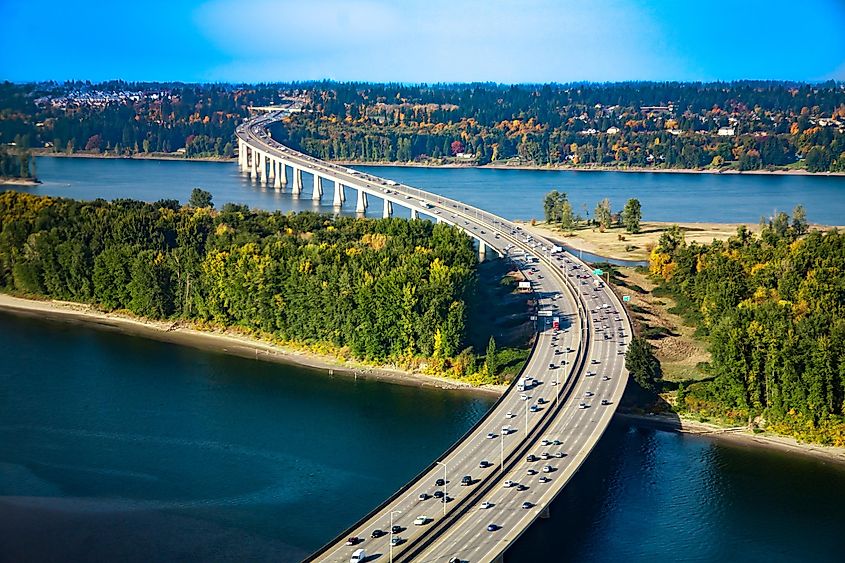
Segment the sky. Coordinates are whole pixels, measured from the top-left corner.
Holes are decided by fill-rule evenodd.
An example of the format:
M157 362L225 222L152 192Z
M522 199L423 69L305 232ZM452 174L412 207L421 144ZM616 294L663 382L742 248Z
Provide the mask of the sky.
M66 0L0 0L0 79L16 81L47 80L102 80L212 82L275 82L322 79L413 83L490 81L499 83L649 80L703 81L744 79L845 80L845 0L638 0L253 0L74 2Z

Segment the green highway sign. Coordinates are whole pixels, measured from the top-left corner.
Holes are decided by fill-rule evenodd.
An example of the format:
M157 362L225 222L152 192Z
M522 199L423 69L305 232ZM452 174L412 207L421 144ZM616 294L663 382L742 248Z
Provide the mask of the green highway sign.
M624 302L629 302L630 300L630 296L626 295L622 297Z
M594 275L600 276L604 274L604 271L601 269L594 269L593 272Z

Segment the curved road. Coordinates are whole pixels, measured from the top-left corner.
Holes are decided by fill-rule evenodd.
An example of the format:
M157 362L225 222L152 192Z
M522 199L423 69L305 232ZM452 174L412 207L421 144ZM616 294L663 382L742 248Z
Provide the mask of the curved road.
M502 218L448 198L327 163L282 146L271 138L265 127L284 116L283 112L273 111L243 123L236 132L244 147L323 178L415 210L460 228L484 245L515 261L530 278L541 310L550 311L561 319L561 329L556 331L548 323L542 326L523 372L538 382L522 393L514 383L497 403L460 441L381 505L307 560L348 562L356 549L365 548L369 561L499 561L507 549L547 507L581 465L610 422L627 383L623 354L631 336L631 324L617 297L606 287L594 288L595 277L585 264L569 254L551 252L553 247L547 240L524 233L519 227ZM467 486L460 483L465 475L472 481ZM433 495L443 493L447 499L446 503ZM351 537L359 538L352 546L346 540ZM551 321L551 317L540 316L539 322ZM528 461L529 454L539 457L538 461ZM436 480L445 478L445 485L438 485ZM390 525L399 526L391 535Z

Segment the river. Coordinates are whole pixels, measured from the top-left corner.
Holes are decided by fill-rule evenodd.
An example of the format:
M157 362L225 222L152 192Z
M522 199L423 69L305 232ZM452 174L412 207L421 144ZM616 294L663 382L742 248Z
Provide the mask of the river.
M373 507L431 461L487 410L493 400L467 394L327 376L324 372L239 358L64 322L0 315L0 561L111 561L298 560ZM579 473L551 508L552 517L533 526L507 556L508 562L537 561L841 561L840 531L845 524L845 469L825 462L618 423L613 425ZM812 221L840 224L845 212L842 178L826 178L379 168L375 172L477 204L513 219L539 215L539 196L554 187L582 199L640 197L648 220L753 221L770 210L804 202ZM217 203L232 201L270 209L312 209L314 204L244 182L233 164L215 163L38 158L38 171L45 184L26 191L79 198L186 199L194 186L212 191ZM693 186L720 186L724 193L700 192Z
M510 219L521 220L542 219L542 196L553 188L567 193L576 213L592 212L597 202L605 197L610 198L613 209L621 209L628 198L635 197L641 201L644 219L658 221L701 222L756 222L777 210L790 212L798 203L805 206L809 220L815 223L837 225L845 224L845 177L830 176L649 173L476 169L360 166L356 168L461 200ZM193 188L199 187L212 193L217 204L233 202L266 209L332 211L331 191L324 188L323 205L315 205L310 199L310 175L305 176L306 198L300 198L249 182L238 170L235 163L147 160L38 157L36 161L38 174L44 184L25 189L30 192L81 199L135 198L150 201L166 198L187 201ZM381 216L381 203L374 196L370 202L371 215ZM346 212L354 212L355 198L351 190L347 195ZM397 216L407 216L408 212L397 206Z
M361 516L423 468L485 412L493 399L464 393L329 376L324 372L225 355L67 322L28 318L0 312L0 507L0 561L193 561L220 560L297 561ZM552 518L534 525L509 553L507 561L619 561L652 563L656 561L837 561L842 554L839 535L845 520L845 469L818 461L618 423L613 425L580 472L551 508Z

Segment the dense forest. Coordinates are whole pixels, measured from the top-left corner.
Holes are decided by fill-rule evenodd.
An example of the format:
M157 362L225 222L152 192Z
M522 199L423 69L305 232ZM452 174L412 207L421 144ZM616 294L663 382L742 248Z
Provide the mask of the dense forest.
M0 145L0 179L8 179L12 178L19 179L35 179L34 166L34 160L28 150L17 148L8 149L4 146Z
M710 377L705 381L678 388L677 402L679 409L719 416L811 440L845 446L845 268L845 234L835 231L809 233L800 206L792 218L781 212L755 236L742 226L729 241L715 241L709 245L686 244L682 231L676 228L666 231L651 254L650 269L663 283L663 289L676 299L679 309L709 341L713 360L704 369Z
M548 166L741 169L804 168L812 172L845 171L845 87L834 81L816 84L758 81L706 83L644 82L593 84L587 83L532 85L462 84L417 85L315 82L250 85L109 82L99 84L79 83L0 84L0 144L18 137L51 151L71 153L80 151L127 155L179 151L188 156L232 156L235 126L248 115L248 107L297 100L305 111L292 117L273 134L307 152L327 160L485 164L512 164Z
M317 350L373 362L409 365L423 357L447 375L494 380L464 347L467 332L466 303L476 284L477 258L470 239L455 228L427 221L395 219L359 219L306 213L288 214L252 211L244 206L227 204L218 212L211 207L181 206L174 199L150 203L128 200L82 202L7 191L0 195L0 284L7 291L94 304L107 310L123 310L152 319L182 319L219 327L236 328L278 342L303 344ZM192 203L210 203L207 194L194 193Z

